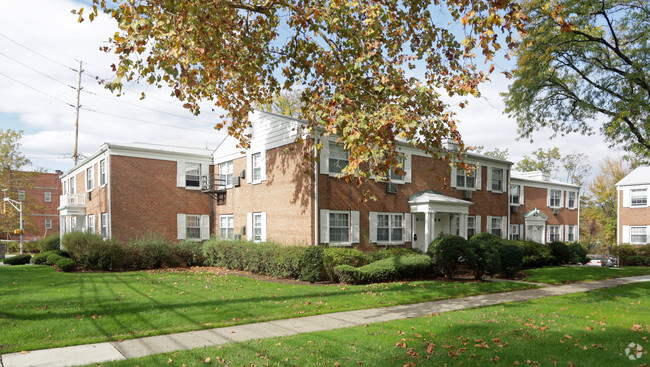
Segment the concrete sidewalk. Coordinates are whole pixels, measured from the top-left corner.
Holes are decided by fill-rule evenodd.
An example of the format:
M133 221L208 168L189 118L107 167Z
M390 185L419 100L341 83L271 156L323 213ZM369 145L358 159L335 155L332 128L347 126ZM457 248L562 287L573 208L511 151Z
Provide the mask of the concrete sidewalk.
M557 286L548 286L544 288L474 296L462 298L380 308L341 312L328 314L250 324L128 340L32 351L28 353L13 353L0 356L0 367L46 366L71 366L141 357L156 354L263 338L287 336L303 333L351 327L372 323L423 316L433 313L438 313L511 302L516 302L551 296L582 292L640 282L650 281L650 275Z

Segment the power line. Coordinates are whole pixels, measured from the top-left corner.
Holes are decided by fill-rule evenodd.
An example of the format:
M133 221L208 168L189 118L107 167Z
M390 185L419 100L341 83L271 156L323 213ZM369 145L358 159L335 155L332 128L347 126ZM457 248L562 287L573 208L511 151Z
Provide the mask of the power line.
M18 83L33 90L50 98L57 101L72 107L74 108L75 106L64 101L47 93L37 89L27 84L7 75L1 72L0 71L0 75L1 75Z
M4 34L0 33L0 36L27 50L31 52L63 67L72 71L76 72L78 71L74 69L67 66L60 62L40 53L36 51L35 51L19 42L12 39Z
M33 71L39 74L56 82L71 88L75 90L75 87L68 84L50 76L28 65L24 64L24 63L9 56L1 52L0 51L0 55L4 56L9 59Z

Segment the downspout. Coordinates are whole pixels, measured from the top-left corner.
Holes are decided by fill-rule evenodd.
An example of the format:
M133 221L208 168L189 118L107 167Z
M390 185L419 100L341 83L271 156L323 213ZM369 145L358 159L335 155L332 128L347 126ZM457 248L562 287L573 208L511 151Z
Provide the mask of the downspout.
M108 147L105 153L106 157L106 176L107 182L106 186L108 203L107 224L106 222L107 228L107 238L112 238L112 205L111 194L112 190L111 179L112 172L110 158L111 160L110 147ZM100 214L100 227L101 225L101 212ZM100 231L101 234L101 228Z
M314 247L319 245L319 208L318 187L318 178L319 174L318 157L318 148L314 144Z

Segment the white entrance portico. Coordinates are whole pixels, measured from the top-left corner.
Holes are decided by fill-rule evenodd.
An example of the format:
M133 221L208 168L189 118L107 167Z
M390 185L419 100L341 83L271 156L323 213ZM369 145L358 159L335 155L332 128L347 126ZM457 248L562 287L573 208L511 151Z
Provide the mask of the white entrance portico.
M466 237L467 230L466 229L469 206L474 203L467 201L447 196L437 191L426 190L409 197L409 202L412 218L412 241L413 247L426 252L430 243L441 233L448 234L458 234L463 237Z
M547 222L548 218L543 212L536 208L524 214L526 234L525 232L525 239L528 241L533 241L539 243L545 243L546 220Z

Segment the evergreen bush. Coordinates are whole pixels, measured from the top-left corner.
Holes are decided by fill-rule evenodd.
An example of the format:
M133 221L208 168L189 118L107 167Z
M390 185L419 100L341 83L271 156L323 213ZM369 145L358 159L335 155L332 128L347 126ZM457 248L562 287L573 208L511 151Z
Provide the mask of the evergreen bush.
M446 277L451 278L456 274L461 264L474 264L476 255L469 245L467 240L460 236L448 235L443 235L431 243L427 252L429 256L432 256L434 264L441 273Z
M584 246L579 243L573 243L568 245L569 251L571 255L571 263L576 264L580 263L581 264L585 264L590 260L587 256L588 251Z
M568 246L564 243L559 241L554 241L549 244L549 248L551 249L551 256L555 257L556 265L561 264L568 264L572 259L572 255L570 251Z
M506 277L512 277L522 268L523 262L523 252L522 248L516 245L508 243L506 243L501 246L499 250L501 266L501 274Z
M344 283L357 284L362 284L392 281L424 276L428 274L431 262L431 258L427 255L409 255L405 256L397 256L383 259L361 267L357 268L347 265L339 265L334 268L338 278Z
M23 254L21 255L17 255L12 257L6 258L3 261L4 264L11 265L21 265L28 264L30 263L31 255L27 254Z
M499 249L501 245L501 238L495 235L488 233L480 233L471 237L468 243L475 256L472 257L473 261L468 265L473 271L475 279L479 280L482 279L485 274L492 276L500 272L501 268Z

